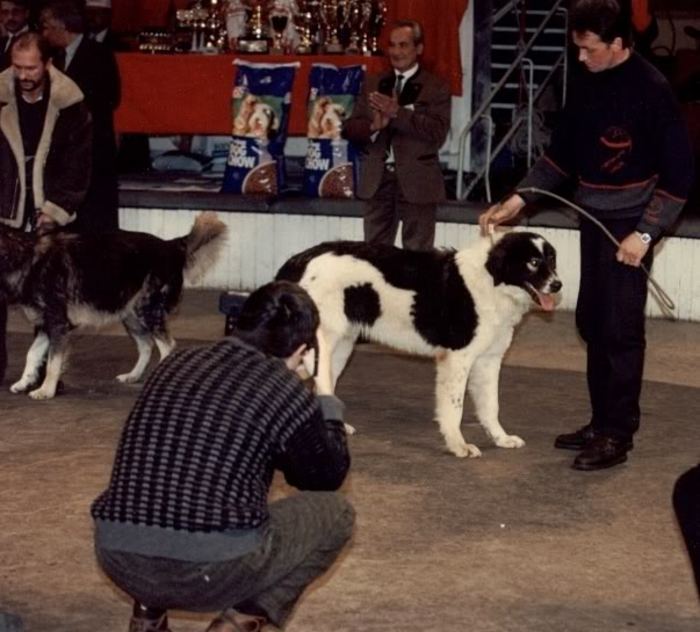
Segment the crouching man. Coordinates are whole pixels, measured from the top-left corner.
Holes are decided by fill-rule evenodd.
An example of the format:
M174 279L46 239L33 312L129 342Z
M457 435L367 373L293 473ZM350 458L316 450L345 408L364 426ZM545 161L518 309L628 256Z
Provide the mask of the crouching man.
M303 289L288 282L274 282L254 291L243 306L234 336L208 346L181 350L168 357L151 375L128 418L119 443L109 486L92 504L97 559L108 577L135 600L130 632L168 631L167 609L223 612L207 627L208 632L255 632L269 623L282 627L304 588L332 564L351 535L355 515L350 505L336 490L344 480L350 463L342 417L342 403L331 394L330 367L319 366L315 377L316 395L306 388L296 373L307 351L325 343L318 335L319 318L315 305ZM282 471L288 483L304 491L268 505L267 497L275 468Z

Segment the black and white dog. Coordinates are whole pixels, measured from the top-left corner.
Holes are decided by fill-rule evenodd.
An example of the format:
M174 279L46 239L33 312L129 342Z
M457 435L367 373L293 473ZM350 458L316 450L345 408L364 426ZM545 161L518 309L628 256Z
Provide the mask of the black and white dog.
M154 342L162 359L172 351L175 344L167 329L167 318L179 302L184 279L194 281L213 263L225 239L226 227L212 212L198 215L189 234L172 240L164 240L149 234L123 231L102 235L81 235L58 232L40 236L0 227L0 293L7 302L19 304L36 328L36 336L29 350L21 379L9 388L14 393L26 392L34 387L47 354L46 374L42 384L28 393L33 399L48 399L54 397L66 354L69 331L84 326L99 327L120 320L137 345L139 356L132 370L116 377L122 383L133 383L140 379L150 360Z
M458 251L418 252L356 242L328 242L291 257L279 271L276 278L297 282L309 292L319 308L322 329L328 344L333 384L338 380L359 335L404 351L435 357L437 366L436 389L436 418L449 450L459 457L475 457L481 454L476 446L465 442L460 429L466 385L474 402L477 418L488 435L498 447L515 448L525 445L520 437L507 434L499 422L498 380L503 356L510 344L515 327L525 313L535 305L546 311L552 311L562 284L557 276L555 250L542 236L528 232L514 232L480 238L468 248Z

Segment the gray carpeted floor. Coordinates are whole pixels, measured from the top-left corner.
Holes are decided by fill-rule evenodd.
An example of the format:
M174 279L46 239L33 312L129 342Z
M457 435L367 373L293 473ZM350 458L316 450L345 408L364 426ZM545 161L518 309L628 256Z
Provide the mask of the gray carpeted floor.
M459 460L446 452L432 415L433 368L430 362L361 346L338 388L358 433L350 439L353 461L352 472L343 489L357 510L358 520L353 542L333 570L306 593L287 628L291 632L442 630L454 632L606 632L628 630L651 632L694 632L700 629L700 610L687 559L672 513L670 496L675 477L698 461L700 402L697 389L647 381L643 398L643 426L628 464L603 472L581 473L568 467L574 454L552 449L553 436L586 422L585 378L581 373L507 366L503 370L501 406L503 426L527 440L526 448L514 451L492 448L468 413L463 427L467 439L486 449L481 460ZM88 505L106 483L120 427L139 388L119 385L111 378L129 367L134 358L132 344L121 336L86 336L78 339L67 376L67 394L45 403L0 392L0 610L22 615L26 630L58 632L125 632L131 604L97 572L92 551ZM204 631L208 619L175 612L171 622L174 632ZM8 375L20 375L20 359L30 340L26 334L11 335L13 361ZM273 496L293 492L277 480Z

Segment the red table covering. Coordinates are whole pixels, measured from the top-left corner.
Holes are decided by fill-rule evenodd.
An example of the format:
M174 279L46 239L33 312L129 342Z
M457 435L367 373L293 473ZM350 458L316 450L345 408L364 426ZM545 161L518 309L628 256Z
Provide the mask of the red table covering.
M231 94L235 69L232 62L236 58L263 63L285 63L297 61L301 64L295 76L290 114L289 134L305 136L307 128L306 109L309 87L309 73L312 63L329 63L338 66L365 64L368 73L380 72L388 68L387 61L382 57L339 55L309 56L241 55L197 55L193 54L171 55L155 55L139 53L119 53L117 57L122 83L122 100L114 118L117 132L144 133L155 135L184 134L202 134L229 135L232 129Z

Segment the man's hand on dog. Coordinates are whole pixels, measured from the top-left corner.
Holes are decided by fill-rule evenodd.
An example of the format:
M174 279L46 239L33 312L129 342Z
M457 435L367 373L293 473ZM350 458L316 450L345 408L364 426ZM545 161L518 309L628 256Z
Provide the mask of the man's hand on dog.
M479 216L479 223L482 235L487 236L492 232L494 227L515 218L525 205L525 201L519 194L514 194L502 202L493 205Z
M621 263L635 267L639 267L650 246L644 243L636 233L632 233L622 240L616 254L616 260Z

